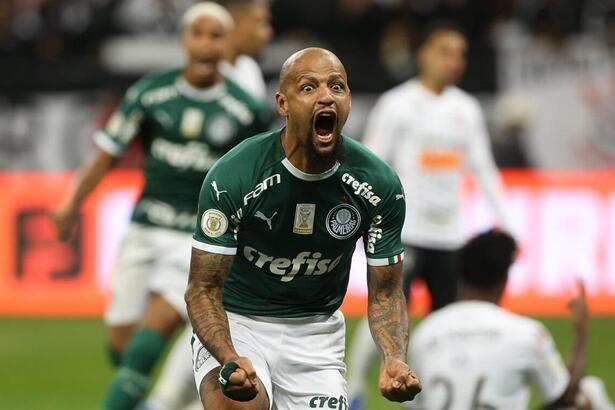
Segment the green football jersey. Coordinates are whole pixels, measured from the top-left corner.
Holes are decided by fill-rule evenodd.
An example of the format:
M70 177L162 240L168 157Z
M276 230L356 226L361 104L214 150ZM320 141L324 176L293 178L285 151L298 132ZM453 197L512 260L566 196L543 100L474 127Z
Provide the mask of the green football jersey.
M199 192L206 173L221 156L244 139L267 129L271 119L271 113L265 105L249 95L233 82L227 79L222 83L206 89L198 89L191 86L185 81L180 70L172 70L146 76L128 90L121 105L102 130L95 135L95 143L102 149L112 155L120 156L135 138L141 138L146 153L144 166L145 186L133 212L132 220L137 222L190 232L194 229Z
M198 222L193 239L193 247L209 252L236 256L223 291L223 304L228 311L251 315L281 317L298 317L332 313L340 306L346 292L353 253L358 239L362 236L369 265L382 266L398 263L403 259L403 249L400 237L405 215L405 199L399 179L392 169L359 143L347 137L342 137L346 153L344 162L320 175L307 174L294 167L285 156L281 142L281 130L251 137L233 149L220 160L207 175L200 193Z

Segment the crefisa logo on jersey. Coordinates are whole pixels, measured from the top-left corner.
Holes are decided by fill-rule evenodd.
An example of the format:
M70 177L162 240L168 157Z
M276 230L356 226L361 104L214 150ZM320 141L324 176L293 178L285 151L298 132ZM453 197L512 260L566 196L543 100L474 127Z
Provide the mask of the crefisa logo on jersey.
M326 219L327 229L332 236L337 239L345 239L350 237L359 229L361 218L359 211L353 206L349 204L339 204L329 211Z
M225 215L221 211L214 209L207 209L203 214L201 220L201 227L204 234L212 238L220 237L225 233L228 227L228 220Z

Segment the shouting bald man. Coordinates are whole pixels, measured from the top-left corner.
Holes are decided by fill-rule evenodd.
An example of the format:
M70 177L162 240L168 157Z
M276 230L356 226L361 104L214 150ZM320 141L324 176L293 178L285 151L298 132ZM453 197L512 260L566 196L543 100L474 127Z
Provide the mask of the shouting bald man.
M206 176L200 195L198 224L194 235L189 282L186 298L190 318L196 333L192 341L195 378L205 409L295 410L319 408L347 409L344 356L345 338L344 318L339 309L346 291L353 252L358 238L363 236L368 265L369 319L373 337L381 352L380 390L385 397L394 401L410 401L421 389L419 381L406 364L408 329L405 298L401 286L403 250L400 235L405 213L404 195L398 178L392 169L356 142L340 133L352 106L345 69L336 56L327 50L311 48L295 53L285 62L280 75L280 90L276 96L278 111L287 120L284 128L248 139L224 156Z

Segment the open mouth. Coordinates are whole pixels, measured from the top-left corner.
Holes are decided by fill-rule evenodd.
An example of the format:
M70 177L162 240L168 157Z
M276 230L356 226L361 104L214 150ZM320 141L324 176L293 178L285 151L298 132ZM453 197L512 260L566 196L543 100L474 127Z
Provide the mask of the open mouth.
M326 144L331 143L333 139L336 122L336 113L332 111L327 111L319 113L315 116L313 127L316 136L319 142Z
M200 59L195 59L193 62L193 67L199 71L200 72L209 72L216 68L217 63L216 59L210 58L198 58Z

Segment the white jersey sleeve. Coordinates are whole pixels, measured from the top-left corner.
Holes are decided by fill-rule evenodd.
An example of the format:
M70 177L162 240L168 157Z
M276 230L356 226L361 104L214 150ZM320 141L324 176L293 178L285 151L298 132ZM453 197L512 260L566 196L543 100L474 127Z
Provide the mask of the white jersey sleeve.
M538 324L535 332L533 336L533 346L530 346L528 361L530 366L528 370L530 378L536 385L543 397L545 401L553 401L557 399L561 396L568 384L569 380L569 374L558 351L557 350L551 336L543 326Z
M474 101L472 132L468 148L467 165L473 173L487 198L494 210L497 219L504 229L511 233L511 224L504 205L503 196L503 188L499 173L492 156L491 152L489 139L482 111L478 103Z
M266 86L262 71L257 63L253 58L246 55L242 55L236 58L235 65L233 65L226 61L221 61L219 64L219 68L222 73L240 86L245 91L254 97L260 100L266 100Z
M384 96L379 99L369 115L367 122L363 140L364 145L368 147L378 157L389 164L392 165L395 142L398 130L398 126L393 114L389 107L389 100Z

